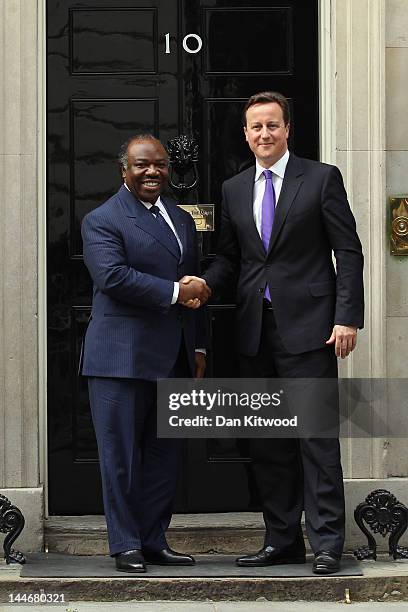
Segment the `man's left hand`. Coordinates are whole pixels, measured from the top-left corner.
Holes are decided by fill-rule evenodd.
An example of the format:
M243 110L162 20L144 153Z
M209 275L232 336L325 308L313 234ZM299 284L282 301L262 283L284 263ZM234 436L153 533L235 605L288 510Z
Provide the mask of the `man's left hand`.
M326 343L328 345L335 344L335 353L337 357L341 357L343 359L349 355L353 351L356 346L357 342L357 327L346 326L340 325L335 325L332 332L331 336Z
M206 357L204 353L197 351L199 352L195 352L195 378L203 378L204 376L205 371L206 367Z

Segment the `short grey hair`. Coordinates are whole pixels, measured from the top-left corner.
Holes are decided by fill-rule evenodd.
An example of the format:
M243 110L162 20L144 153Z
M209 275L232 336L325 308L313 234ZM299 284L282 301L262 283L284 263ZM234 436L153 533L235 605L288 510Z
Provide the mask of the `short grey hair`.
M124 142L121 146L119 150L118 157L118 161L121 168L127 169L128 163L128 148L131 143L134 142L153 141L162 144L157 138L150 133L144 134L137 134L131 137Z

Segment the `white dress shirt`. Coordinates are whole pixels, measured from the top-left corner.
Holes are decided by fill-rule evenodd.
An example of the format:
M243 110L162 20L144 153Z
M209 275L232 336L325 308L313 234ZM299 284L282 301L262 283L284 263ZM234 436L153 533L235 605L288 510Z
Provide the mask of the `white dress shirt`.
M265 186L266 180L263 174L264 169L256 159L256 165L253 198L253 208L254 220L259 234L261 237L262 209L262 202L265 190ZM272 171L272 178L276 199L276 206L278 203L285 172L289 157L289 151L287 150L283 156L273 165L268 169Z

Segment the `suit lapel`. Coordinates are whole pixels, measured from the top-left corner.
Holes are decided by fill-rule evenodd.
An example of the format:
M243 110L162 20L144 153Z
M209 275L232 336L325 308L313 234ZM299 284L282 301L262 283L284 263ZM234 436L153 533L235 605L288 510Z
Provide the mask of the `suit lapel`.
M244 225L247 229L248 235L248 242L252 242L255 247L262 253L263 258L265 255L265 250L260 236L258 232L254 218L253 204L255 175L255 166L247 170L242 180L241 200L243 215Z
M274 246L294 200L300 187L303 182L303 169L300 159L292 154L290 154L278 202L276 207L274 223L268 249L268 254L271 252Z
M122 186L118 193L125 215L133 220L136 225L151 235L173 254L175 257L179 258L179 254L174 245L153 215L147 209L126 187Z

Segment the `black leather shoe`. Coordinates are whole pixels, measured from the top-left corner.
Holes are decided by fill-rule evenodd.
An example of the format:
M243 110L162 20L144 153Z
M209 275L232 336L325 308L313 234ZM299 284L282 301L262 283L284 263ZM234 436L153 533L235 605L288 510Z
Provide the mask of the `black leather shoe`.
M146 567L144 562L144 558L141 550L137 549L118 553L115 557L116 570L124 572L135 573L146 572Z
M157 565L167 565L190 566L195 564L195 560L192 556L176 552L167 547L160 551L152 551L147 549L143 549L144 559L149 563Z
M236 563L238 566L249 567L257 567L287 564L300 564L306 562L305 554L304 550L298 550L294 548L289 548L281 549L270 545L263 548L253 555L242 556L236 559Z
M340 557L332 552L328 551L318 551L315 555L313 566L313 573L323 575L339 572L340 568Z

